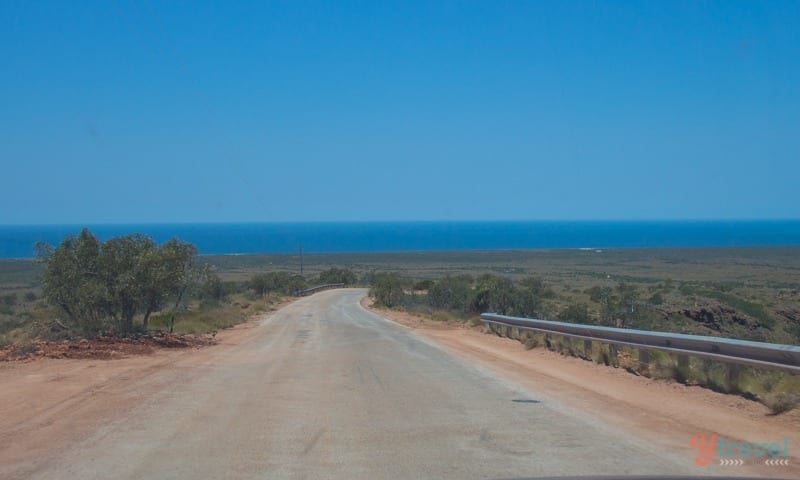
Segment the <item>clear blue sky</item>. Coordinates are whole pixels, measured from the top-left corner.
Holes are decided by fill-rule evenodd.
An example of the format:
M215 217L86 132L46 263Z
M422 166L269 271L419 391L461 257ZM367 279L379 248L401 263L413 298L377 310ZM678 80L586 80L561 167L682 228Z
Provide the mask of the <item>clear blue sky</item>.
M0 224L348 220L800 218L800 2L723 1L555 2L298 2L227 2L128 0L86 2L0 1Z

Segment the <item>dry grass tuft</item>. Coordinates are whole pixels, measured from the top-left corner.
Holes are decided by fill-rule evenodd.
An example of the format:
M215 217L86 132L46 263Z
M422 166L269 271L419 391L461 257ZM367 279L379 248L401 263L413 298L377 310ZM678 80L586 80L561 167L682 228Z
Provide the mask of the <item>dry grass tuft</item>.
M778 415L792 410L800 406L800 394L795 392L777 392L768 394L761 402L768 407L772 415Z

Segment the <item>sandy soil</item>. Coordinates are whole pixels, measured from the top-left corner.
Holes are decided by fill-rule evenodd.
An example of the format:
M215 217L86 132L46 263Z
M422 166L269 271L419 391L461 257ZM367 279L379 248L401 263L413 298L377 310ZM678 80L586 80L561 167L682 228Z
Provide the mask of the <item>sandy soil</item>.
M40 356L22 361L0 362L0 454L0 463L12 459L37 457L39 452L49 452L74 439L76 432L87 431L102 419L122 413L146 398L147 391L135 391L129 386L143 382L154 372L171 366L180 361L200 365L212 359L218 350L214 348L148 348L138 352L128 350L121 354L98 358L49 358ZM256 320L219 332L215 341L220 345L240 343L250 332ZM154 389L165 387L153 385Z
M484 333L482 328L431 321L406 313L375 307L367 296L361 302L363 306L431 338L453 354L480 365L535 391L543 391L567 405L589 412L615 425L630 430L634 435L671 449L686 448L692 436L699 433L714 433L728 441L775 442L787 437L792 467L768 467L760 463L737 468L731 474L773 475L800 479L800 409L773 417L764 405L738 396L721 394L707 389L633 375L622 369L600 365L540 348L528 350L518 341Z

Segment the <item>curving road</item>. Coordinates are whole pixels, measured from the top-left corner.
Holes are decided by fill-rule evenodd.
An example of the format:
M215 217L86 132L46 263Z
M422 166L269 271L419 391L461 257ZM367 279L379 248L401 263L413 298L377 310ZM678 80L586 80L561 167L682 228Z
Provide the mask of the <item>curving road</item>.
M142 400L90 428L82 438L24 470L26 478L133 479L223 479L337 478L344 479L416 478L498 478L574 474L689 474L691 458L671 456L578 412L572 412L535 392L528 392L452 356L403 327L364 310L358 303L365 290L343 289L324 292L297 301L263 320L244 342L218 346L215 355L202 364L177 364L154 372L128 387L132 392L150 390Z

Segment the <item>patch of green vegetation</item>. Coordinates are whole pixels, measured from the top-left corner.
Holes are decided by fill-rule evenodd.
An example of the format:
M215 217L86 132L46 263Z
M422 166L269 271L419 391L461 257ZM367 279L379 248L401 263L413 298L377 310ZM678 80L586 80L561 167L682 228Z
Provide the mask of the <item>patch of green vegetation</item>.
M349 269L343 268L332 267L319 273L316 283L320 285L327 284L343 284L347 286L356 284L358 280L356 273Z
M174 332L179 333L195 334L212 332L217 330L231 327L246 320L246 313L240 308L230 305L225 305L208 309L204 309L195 311L185 311L176 313L174 328ZM152 316L151 323L151 328L155 330L169 330L169 314L159 315Z
M275 292L264 295L256 295L249 293L239 292L227 296L221 300L206 298L201 298L181 311L175 312L173 332L178 333L197 334L214 332L221 329L229 328L245 321L252 315L274 310L275 306L286 300L286 295ZM166 312L152 315L149 329L159 331L169 331L170 327L171 312Z
M0 290L12 288L30 287L38 284L40 279L43 268L33 260L27 259L0 259Z

